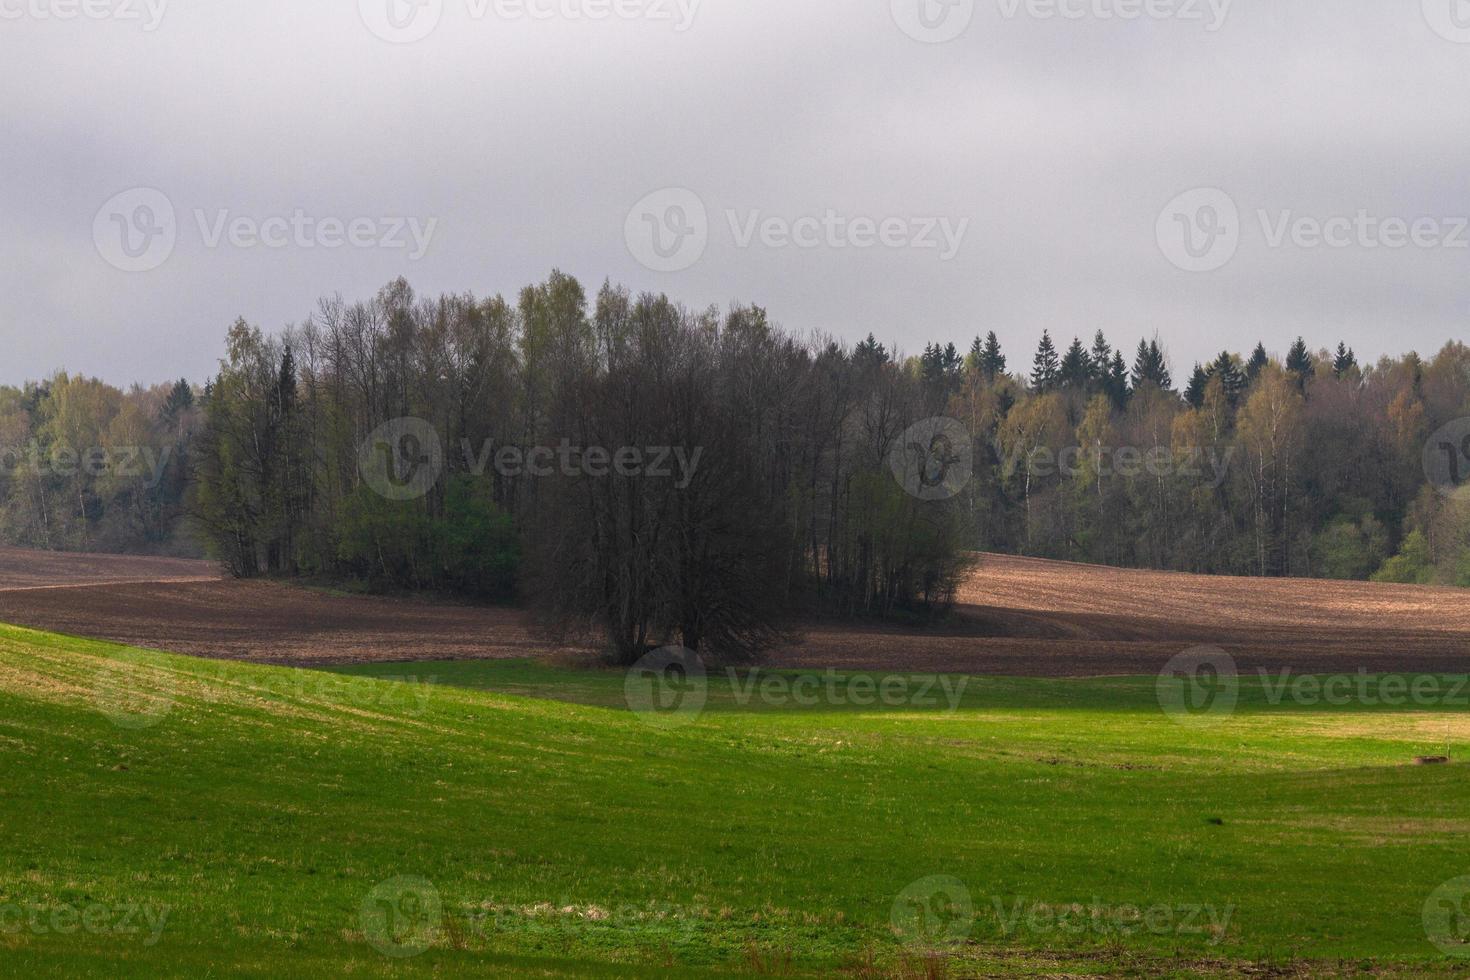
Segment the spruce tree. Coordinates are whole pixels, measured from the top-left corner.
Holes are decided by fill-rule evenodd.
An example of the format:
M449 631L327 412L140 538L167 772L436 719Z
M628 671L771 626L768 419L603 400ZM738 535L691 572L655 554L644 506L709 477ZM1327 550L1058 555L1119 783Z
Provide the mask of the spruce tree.
M1006 358L1002 352L1001 346L995 333L991 331L987 336L981 356L980 364L982 372L988 381L993 381L1004 374L1006 369Z
M1148 344L1146 340L1140 340L1135 356L1132 371L1132 387L1136 390L1149 380L1150 365Z
M866 366L880 365L889 362L889 355L885 346L876 341L874 334L870 333L865 341L858 344L854 351L853 359L856 363Z
M1073 342L1062 359L1059 370L1059 379L1062 386L1077 390L1085 390L1092 378L1092 365L1090 357L1078 338L1074 338Z
M1108 392L1112 398L1115 405L1120 411L1126 407L1130 393L1128 370L1122 351L1118 350L1114 352L1112 363L1107 382Z
M1246 379L1234 355L1223 350L1210 367L1209 376L1220 378L1225 393L1231 407L1236 407L1246 386Z
M1247 379L1253 382L1268 363L1269 359L1263 343L1258 343L1247 365L1246 371Z
M1150 358L1154 368L1154 381L1162 391L1173 391L1173 382L1167 367L1166 359L1158 342L1157 337L1149 344Z
M1044 331L1034 361L1031 377L1031 385L1038 393L1052 390L1058 383L1060 364L1056 350L1048 331Z
M941 376L940 350L936 344L926 344L920 359L921 376L926 386L931 388L937 384Z
M1200 364L1196 363L1189 383L1184 394L1186 402L1194 408L1199 408L1203 406L1206 387L1210 376Z
M1140 341L1133 368L1133 388L1136 390L1150 383L1164 391L1172 391L1172 379L1168 371L1161 347L1156 339L1152 341Z
M162 409L163 417L171 421L175 420L179 415L192 407L194 403L194 397L192 388L187 380L181 379L175 384L166 400Z
M952 341L946 345L940 358L942 374L948 384L953 385L957 383L963 366L963 361Z
M1308 381L1315 373L1315 367L1312 356L1308 350L1303 338L1298 337L1289 350L1285 365L1287 372L1293 376L1299 389L1304 390Z

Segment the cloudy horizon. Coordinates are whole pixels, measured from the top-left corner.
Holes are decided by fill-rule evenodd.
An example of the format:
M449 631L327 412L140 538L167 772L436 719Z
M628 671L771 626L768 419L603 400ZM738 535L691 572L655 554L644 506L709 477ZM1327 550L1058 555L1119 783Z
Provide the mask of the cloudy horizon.
M1169 351L1176 381L1221 349L1283 352L1300 333L1314 350L1347 342L1365 363L1414 349L1427 356L1462 335L1470 302L1470 105L1454 100L1470 80L1470 5L1463 0L1271 4L1234 0L817 0L797 6L762 0L346 0L314 7L264 0L243 9L159 0L0 0L0 77L7 81L0 186L0 385L70 370L120 384L209 377L237 316L272 332L307 318L321 296L365 297L402 275L421 293L513 294L559 267L593 291L606 279L697 307L755 302L789 330L856 341L870 334L907 353L996 331L1015 371L1027 370L1043 328L1061 345L1101 330L1126 352L1156 333Z

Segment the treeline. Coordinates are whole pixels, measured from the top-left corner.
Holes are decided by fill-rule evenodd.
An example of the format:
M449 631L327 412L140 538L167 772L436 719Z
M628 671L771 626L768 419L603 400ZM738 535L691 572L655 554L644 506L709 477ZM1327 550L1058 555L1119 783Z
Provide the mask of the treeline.
M624 659L670 641L728 656L753 653L776 638L794 610L818 606L849 615L922 613L948 604L964 566L969 534L963 500L920 500L895 479L889 461L909 426L944 409L943 396L880 350L798 339L772 325L759 307L690 311L666 299L605 285L592 299L572 277L556 273L515 298L419 297L401 280L367 301L325 300L307 321L272 338L241 321L231 329L220 373L208 386L195 466L194 518L212 550L236 575L348 575L381 584L525 599L551 628L572 633L601 632Z
M1012 376L994 334L974 342L968 356L931 344L915 367L929 389L944 392L950 413L963 420L989 453L970 490L975 544L984 549L1104 564L1239 575L1324 577L1470 586L1470 512L1462 486L1470 477L1470 423L1430 445L1442 428L1470 416L1470 349L1453 342L1427 361L1412 353L1364 367L1345 345L1315 353L1299 338L1279 361L1260 343L1246 356L1228 351L1194 369L1179 393L1158 339L1140 341L1130 362L1099 332L1089 346L1076 338L1063 353L1045 334L1026 374Z
M237 575L309 575L526 602L560 631L602 630L624 656L666 641L742 654L769 644L794 612L820 608L847 615L927 614L949 603L970 551L988 550L1114 565L1245 575L1331 577L1470 586L1470 504L1470 427L1440 431L1470 415L1470 349L1453 342L1426 361L1414 353L1362 366L1348 347L1314 351L1300 338L1279 359L1259 343L1248 355L1226 351L1177 380L1157 336L1125 353L1100 334L1059 347L1047 332L1027 365L1012 365L993 332L962 350L940 343L905 359L871 336L854 346L779 330L759 307L695 310L607 285L590 298L576 280L557 273L511 298L420 297L401 279L360 303L328 298L302 323L271 337L242 321L230 329L219 373L200 390L185 383L127 391L63 374L0 396L0 540L41 548L187 552L196 539Z
M195 555L202 554L184 524L190 450L197 417L194 391L187 382L123 391L98 380L58 373L47 381L16 387L0 386L0 542L39 549Z

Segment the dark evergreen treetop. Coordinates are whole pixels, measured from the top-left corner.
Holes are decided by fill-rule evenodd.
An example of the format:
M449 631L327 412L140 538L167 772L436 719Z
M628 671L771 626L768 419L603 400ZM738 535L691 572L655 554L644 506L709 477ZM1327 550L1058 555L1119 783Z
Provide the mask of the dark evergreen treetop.
M1035 391L1044 392L1055 388L1059 381L1060 363L1055 347L1048 331L1044 331L1034 361L1030 384Z

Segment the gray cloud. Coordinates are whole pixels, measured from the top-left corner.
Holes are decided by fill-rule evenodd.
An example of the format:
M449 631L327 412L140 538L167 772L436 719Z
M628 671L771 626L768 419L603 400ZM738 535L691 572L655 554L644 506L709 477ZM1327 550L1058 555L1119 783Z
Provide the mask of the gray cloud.
M1140 336L1161 332L1179 373L1222 347L1283 349L1300 332L1316 347L1345 339L1365 359L1461 337L1470 298L1470 249L1270 247L1257 215L1448 217L1470 213L1470 46L1439 36L1419 0L1234 0L1219 31L1183 19L1100 20L1090 12L1129 0L1087 0L1082 20L1004 15L1010 0L979 0L969 29L947 44L922 44L899 29L887 0L702 0L687 31L658 18L476 17L477 0L445 0L438 28L417 43L391 44L370 32L355 0L216 4L171 0L154 31L131 19L38 19L69 0L0 0L0 175L0 381L13 382L64 367L120 382L208 375L236 315L273 329L306 316L320 294L366 295L401 273L423 291L509 292L559 266L595 287L605 276L691 303L761 302L786 326L856 339L871 332L906 349L995 329L1020 368L1044 326L1065 338L1099 329L1130 350ZM726 213L792 222L831 211L844 218L968 218L961 249L951 262L924 248L740 247ZM395 248L210 247L194 211L260 223L273 216L439 220L426 256ZM1155 234L1161 208L1197 186L1226 190L1242 216L1235 257L1213 273L1185 273L1167 261ZM94 244L94 218L105 201L136 186L162 190L177 212L177 245L157 269L129 274L111 267ZM673 273L640 266L623 238L630 207L668 186L694 190L709 212L709 242L697 264Z

